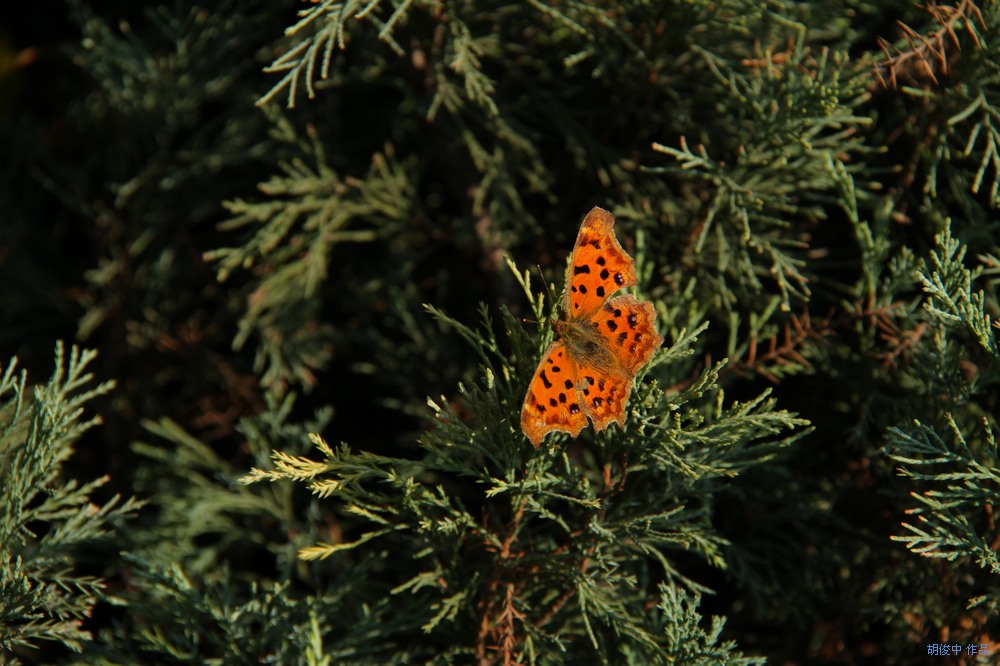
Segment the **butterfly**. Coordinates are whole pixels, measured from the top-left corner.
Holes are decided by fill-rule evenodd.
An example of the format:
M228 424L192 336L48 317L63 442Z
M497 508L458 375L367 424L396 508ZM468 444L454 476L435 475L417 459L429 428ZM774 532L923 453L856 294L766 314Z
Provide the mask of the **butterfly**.
M579 232L567 272L563 303L563 318L552 322L558 337L545 351L528 387L521 413L521 429L537 449L546 434L555 431L568 432L574 439L590 420L598 432L613 422L624 428L624 415L632 380L663 342L654 325L656 314L651 303L638 300L631 295L611 296L615 291L637 284L634 261L622 248L613 231L614 215L595 206L585 218Z

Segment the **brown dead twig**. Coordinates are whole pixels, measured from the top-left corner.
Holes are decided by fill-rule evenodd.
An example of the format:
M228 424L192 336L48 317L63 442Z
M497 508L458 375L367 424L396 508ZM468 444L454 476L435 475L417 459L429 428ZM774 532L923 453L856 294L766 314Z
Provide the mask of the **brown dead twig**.
M937 84L939 76L946 76L958 57L958 53L961 49L958 32L964 29L977 47L982 45L975 26L975 22L985 29L985 23L981 11L972 0L963 0L956 6L929 4L924 8L941 27L925 36L901 22L897 22L910 48L902 50L879 37L878 44L886 56L885 60L874 64L873 72L883 88L898 88L900 80L916 83L927 81Z
M537 564L526 568L518 568L515 561L529 554L517 548L517 538L522 528L527 501L523 499L518 503L507 529L506 535L498 547L487 544L487 549L496 552L500 561L491 574L483 600L479 602L480 622L476 650L476 663L480 666L492 666L499 661L505 666L516 666L521 663L516 656L523 648L523 632L517 628L526 621L526 614L518 610L515 604L524 578L536 575L540 568ZM602 505L597 514L597 520L602 521L607 513L603 501L623 491L626 482L628 467L627 455L618 462L620 473L616 480L612 464L605 464L602 470L604 485L601 495ZM545 627L577 593L576 587L570 586L532 623L539 628ZM573 530L566 542L545 555L550 558L567 556L588 534L589 528ZM597 547L592 543L585 547L577 565L581 575L586 574ZM501 601L499 593L501 588L505 591Z
M899 309L895 303L888 306L871 310L856 312L860 316L867 317L879 331L878 335L881 340L887 343L890 349L883 353L874 354L875 358L882 360L883 367L889 368L896 367L898 359L903 359L907 364L911 352L917 345L922 337L929 330L926 322L919 323L915 328L908 330L900 329L893 320L895 310Z
M794 59L795 47L794 41L790 38L787 42L785 50L776 52L770 50L763 47L759 39L755 39L753 50L755 57L742 59L740 64L751 69L758 70L767 70L769 74L776 76L780 76L780 70Z
M767 350L759 354L760 341L756 337L752 336L745 356L734 356L720 373L720 378L733 374L747 379L755 374L762 377L775 384L780 383L780 379L762 366L766 364L781 365L796 363L807 368L812 368L811 364L799 351L808 341L819 341L833 334L830 317L822 318L814 324L807 310L800 316L793 315L784 325L780 334L776 334L767 339L765 343ZM701 375L703 369L712 365L712 357L708 354L703 363L695 369L689 377L664 389L665 393L670 394L685 390L695 383Z
M810 369L812 364L798 351L806 342L812 340L820 340L832 333L828 318L821 319L814 325L807 310L800 316L792 315L784 325L781 334L775 334L765 341L766 351L759 353L759 342L756 336L751 336L745 358L736 358L728 368L732 373L746 377L754 373L776 384L780 380L764 367L768 365L784 365L790 363L796 363Z
M514 604L515 592L515 587L513 583L507 583L505 597L502 611L497 620L495 631L499 636L498 647L503 659L504 666L513 666L515 651L519 649L519 640L516 634L516 624L522 621L526 615L516 609Z
M513 583L503 581L502 568L496 567L491 575L487 587L487 593L478 605L480 610L480 627L477 639L476 652L476 663L486 666L496 663L498 652L504 666L516 665L515 654L518 645L516 626L524 617L514 606L516 589ZM501 563L507 563L523 555L514 550L514 545L522 524L526 500L522 498L519 502L512 517L505 537L496 551ZM498 592L502 586L506 587L504 600L498 604ZM488 550L495 550L489 545Z

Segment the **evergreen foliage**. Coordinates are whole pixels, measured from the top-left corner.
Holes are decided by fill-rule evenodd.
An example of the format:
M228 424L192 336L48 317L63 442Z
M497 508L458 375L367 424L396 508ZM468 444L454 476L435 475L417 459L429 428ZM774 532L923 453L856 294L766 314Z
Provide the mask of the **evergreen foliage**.
M127 519L133 516L142 503L116 495L98 505L94 497L109 480L107 476L85 482L61 478L60 470L84 432L100 423L100 416L84 418L84 408L98 396L113 390L113 381L92 385L93 375L85 370L96 354L73 347L68 360L61 344L56 347L56 368L48 382L28 388L26 371L16 374L16 358L7 365L0 381L0 485L5 490L0 524L0 649L11 655L49 640L81 653L92 635L82 625L98 601L108 599L106 579L86 572L93 564L94 550L106 544Z
M516 654L541 655L550 663L561 653L569 663L589 652L624 655L630 663L669 663L686 649L672 641L694 640L699 633L680 639L665 632L644 608L655 581L664 579L696 590L702 587L674 567L668 553L689 552L721 567L725 543L707 522L718 481L765 461L798 439L804 422L778 409L764 395L745 404L724 405L713 367L689 388L669 397L653 383L632 399L642 407L622 436L601 436L594 450L524 450L521 432L510 427L510 405L517 405L531 371L510 366L503 354L485 312L481 332L435 313L481 353L481 382L460 387L456 406L429 401L441 424L420 440L428 455L418 461L353 452L346 443L334 450L320 436L312 436L323 461L275 452L273 470L254 469L243 482L291 479L304 483L320 498L336 498L357 536L337 543L322 543L303 549L299 555L307 561L341 556L346 567L373 550L422 563L414 571L390 575L398 610L430 634L450 635L455 651L483 662L498 648L504 661L515 660ZM698 338L682 334L663 357L680 357ZM521 331L515 319L505 312L503 330ZM516 333L515 348L529 347L523 332ZM479 418L460 419L458 409Z
M960 648L950 663L992 664L1000 653L998 533L992 505L1000 490L997 444L1000 161L1000 6L991 0L920 5L896 0L623 2L354 0L97 3L40 1L34 20L0 22L0 335L0 663L601 664L921 663ZM610 209L666 342L636 379L623 427L551 437L535 450L518 429L519 408L540 353L552 339L566 259L582 215L595 204ZM48 382L36 380L56 345L55 370Z

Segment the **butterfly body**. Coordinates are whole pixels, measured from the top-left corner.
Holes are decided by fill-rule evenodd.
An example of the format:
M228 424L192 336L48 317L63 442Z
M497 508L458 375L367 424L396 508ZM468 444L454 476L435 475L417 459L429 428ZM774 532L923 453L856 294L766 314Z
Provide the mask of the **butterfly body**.
M614 217L607 211L594 207L583 221L570 262L563 301L564 317L552 323L558 337L545 351L526 394L521 417L522 429L536 447L548 432L562 431L576 437L590 419L596 430L602 430L613 421L624 427L624 411L634 376L649 360L663 342L654 325L656 315L651 303L638 301L631 295L610 296L618 289L636 284L634 262L621 246L613 233Z
M596 327L589 322L570 319L565 321L556 319L552 324L554 329L565 345L570 356L576 359L587 359L596 369L613 373L619 371L619 364L617 360L604 344Z

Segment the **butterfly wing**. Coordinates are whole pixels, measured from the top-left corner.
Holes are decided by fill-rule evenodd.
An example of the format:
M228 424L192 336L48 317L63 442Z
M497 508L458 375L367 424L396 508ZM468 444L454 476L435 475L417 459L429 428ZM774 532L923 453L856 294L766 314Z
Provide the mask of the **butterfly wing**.
M565 344L558 339L547 348L529 385L522 408L521 417L522 430L536 448L548 432L565 431L575 438L587 423L587 418L581 406L577 387L579 382L576 365L566 352Z
M591 321L618 363L621 371L630 378L635 376L639 369L646 365L663 342L664 338L660 336L655 327L656 313L651 303L639 301L631 295L620 295L609 300L592 316Z
M612 422L616 422L620 427L624 427L625 408L631 391L631 378L622 374L609 372L584 364L579 367L578 387L584 412L590 419L596 432L601 431Z
M616 290L636 284L635 263L619 243L613 231L615 218L611 213L595 206L584 219L575 244L568 271L564 301L567 319L589 319L607 300Z
M614 217L607 211L595 206L583 221L570 261L564 298L565 321L555 322L556 329L562 337L547 348L530 384L521 412L521 428L536 448L548 432L561 431L577 437L589 418L598 432L613 422L624 426L625 406L630 394L632 378L651 358L664 340L655 329L655 311L650 303L637 301L632 295L611 296L614 292L637 283L634 262L621 246L613 232Z

